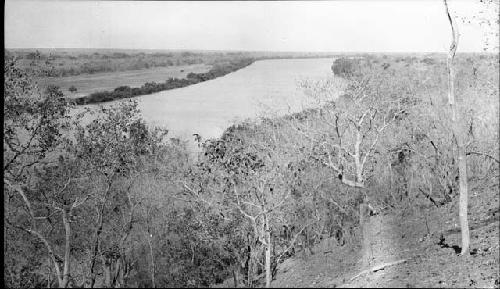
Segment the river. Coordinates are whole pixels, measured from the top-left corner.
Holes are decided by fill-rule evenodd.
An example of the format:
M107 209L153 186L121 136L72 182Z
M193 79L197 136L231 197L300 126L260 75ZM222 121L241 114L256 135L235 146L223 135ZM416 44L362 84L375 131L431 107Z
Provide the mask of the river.
M166 127L170 132L170 136L190 140L190 146L194 146L192 134L198 133L204 139L220 137L225 129L234 123L248 118L254 119L260 116L277 116L292 112L296 112L313 105L312 99L306 95L300 86L300 82L306 80L324 80L332 77L331 66L333 62L333 58L316 58L314 59L277 59L257 61L251 65L222 77L189 86L134 98L138 103L144 119L150 125ZM109 105L114 102L104 104Z

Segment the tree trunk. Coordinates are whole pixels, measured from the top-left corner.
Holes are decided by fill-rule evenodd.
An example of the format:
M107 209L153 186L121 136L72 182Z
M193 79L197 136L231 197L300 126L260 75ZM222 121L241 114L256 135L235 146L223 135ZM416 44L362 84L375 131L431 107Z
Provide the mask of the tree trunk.
M118 288L120 287L119 280L119 278L118 280L121 270L121 260L119 259L114 262L114 268L112 276L111 285L114 288Z
M359 221L362 234L361 239L362 237L363 255L362 253L363 259L363 267L366 267L370 265L371 258L370 257L370 250L371 240L370 240L368 224L367 224L369 220L369 212L368 214L369 208L368 210L367 205L364 200L363 203L360 204L359 209Z
M239 268L237 267L240 265L236 265L234 269L233 267L233 273L234 287L237 288L239 284L239 280L238 275Z
M470 237L468 221L468 187L466 162L465 149L464 145L462 141L458 149L459 180L459 216L461 228L462 246L461 255L466 255L469 250L470 241Z
M248 255L246 267L247 269L247 287L250 288L252 287L252 281L251 281L253 277L252 272L252 266L253 268L252 261L252 255L253 251L252 246L252 241L249 237L248 240L249 243L248 248Z
M51 262L50 255L48 258L48 267L47 284L47 288L51 288L52 287L51 284L52 282L51 277L52 273L51 266L50 267Z
M119 260L120 264L120 269L118 272L117 281L118 287L123 288L121 287L125 287L125 274L126 266L125 261L123 256L121 256Z
M448 102L451 111L452 117L451 117L453 133L457 143L458 157L459 183L459 216L461 228L462 246L461 255L466 255L469 249L470 239L468 220L468 215L467 211L468 207L468 192L467 169L465 147L464 143L463 124L458 118L458 111L454 91L454 83L455 79L453 63L456 51L458 46L459 34L455 23L450 15L447 0L444 1L446 12L452 31L452 43L451 43L447 60L448 80Z
M93 246L91 258L90 263L90 288L94 288L96 276L95 267L98 252L99 248L99 239L103 229L103 216L105 207L109 193L112 183L113 182L108 180L107 187L104 193L104 199L101 205L99 213L96 231L93 242Z
M355 182L358 183L362 184L363 182L363 175L362 177L363 170L363 166L361 160L361 156L360 147L362 140L361 129L359 126L357 129L356 135L355 150L355 154L354 156L356 173L355 178Z
M266 284L266 288L270 288L272 275L271 268L271 240L269 224L268 217L264 215L265 225L265 243L266 241L265 248L265 266Z
M151 274L152 288L155 288L155 266L153 250L151 239L151 237L149 234L147 237L150 251L151 265Z
M90 268L90 288L94 288L96 276L95 267L97 256L97 255L99 248L99 237L102 231L102 217L100 217L99 224L93 241L93 245Z
M63 213L63 221L65 229L65 250L64 263L63 276L62 281L60 285L61 288L65 288L67 287L69 282L70 268L70 256L71 228L70 223L68 217L68 213L69 212L64 209L62 213Z
M103 258L103 268L105 280L104 280L106 289L107 288L111 288L111 262L108 258L104 257Z

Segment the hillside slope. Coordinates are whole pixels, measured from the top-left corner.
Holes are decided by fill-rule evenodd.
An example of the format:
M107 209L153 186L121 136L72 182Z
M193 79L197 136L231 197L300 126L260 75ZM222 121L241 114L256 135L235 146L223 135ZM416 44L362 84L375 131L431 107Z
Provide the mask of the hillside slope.
M439 208L432 207L422 208L408 214L390 214L373 216L367 225L367 243L370 248L364 248L359 241L343 247L327 244L333 240L326 240L316 248L315 254L308 256L299 255L280 264L276 280L272 283L273 287L463 287L498 288L500 280L499 269L499 222L500 218L498 188L496 184L480 192L472 192L470 199L471 254L465 258L457 255L460 243L460 231L457 225L458 219L457 200Z

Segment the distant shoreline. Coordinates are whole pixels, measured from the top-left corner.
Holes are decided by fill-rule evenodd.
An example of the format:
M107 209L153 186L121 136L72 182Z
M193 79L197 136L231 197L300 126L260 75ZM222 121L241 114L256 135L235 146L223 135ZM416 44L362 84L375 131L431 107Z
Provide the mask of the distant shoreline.
M189 73L186 78L168 78L164 83L148 82L140 87L132 88L128 86L121 86L116 88L112 91L101 91L92 93L86 96L75 98L69 98L68 100L78 105L83 105L94 104L113 101L121 99L132 98L138 96L148 95L157 92L186 87L195 84L227 75L228 74L237 71L250 65L259 60L286 59L311 59L335 57L332 55L321 56L317 55L308 56L303 55L295 57L282 56L251 58L247 58L224 65L215 66L207 72L203 73Z
M70 98L67 100L78 105L83 105L99 103L112 101L120 99L130 98L178 88L182 88L205 81L214 79L220 77L248 66L256 61L255 59L244 59L236 62L232 62L226 65L219 65L214 67L207 72L203 73L189 73L186 78L168 78L164 83L148 82L140 87L131 88L130 86L121 86L116 88L112 91L103 91L95 92L83 97L74 98Z

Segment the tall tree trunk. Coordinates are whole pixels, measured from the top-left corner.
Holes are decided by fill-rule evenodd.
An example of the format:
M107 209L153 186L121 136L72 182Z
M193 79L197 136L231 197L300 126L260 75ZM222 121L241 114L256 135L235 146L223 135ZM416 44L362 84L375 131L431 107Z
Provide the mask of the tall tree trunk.
M119 288L125 287L125 273L126 269L125 258L122 256L121 255L119 260L120 264L120 271L119 269L116 283L117 282Z
M68 210L67 212L65 208L62 213L63 213L63 221L65 229L65 251L64 262L63 277L62 282L60 285L61 288L65 288L67 287L69 282L70 268L70 252L71 232L71 228L70 223L68 217Z
M248 238L248 253L246 266L247 270L247 287L250 288L252 287L252 266L253 268L252 262L252 258L253 248L252 244L253 241L254 240L249 237Z
M111 286L114 288L118 288L120 287L119 280L119 276L121 269L121 261L120 259L116 259L114 263L114 267L112 275Z
M232 271L233 275L234 285L235 288L238 288L239 284L239 280L238 276L239 272L239 264L235 266Z
M354 156L356 173L355 178L355 183L359 183L362 184L363 182L363 178L362 174L363 172L363 166L361 161L361 157L360 146L362 141L361 126L357 127L356 135L355 150L355 154Z
M112 180L107 180L107 187L104 193L104 199L101 205L99 213L96 231L92 244L93 244L92 253L90 263L90 288L94 288L97 273L95 271L95 264L96 264L99 247L100 234L102 233L103 229L103 216L106 203L108 198L112 183Z
M152 288L155 288L155 264L153 250L151 239L152 238L149 232L147 237L150 251L151 265L151 274Z
M450 15L447 0L444 1L446 12L452 31L452 42L449 51L447 60L448 82L448 104L449 104L452 116L451 117L453 133L457 143L458 157L459 183L459 216L461 228L462 246L461 255L466 255L469 249L470 239L467 208L468 206L468 188L467 173L466 154L465 150L463 124L460 118L458 120L458 110L455 97L454 88L454 83L455 79L453 63L456 51L458 46L459 34L455 22Z
M47 288L51 288L52 287L51 284L52 282L51 277L52 273L51 266L50 267L51 262L50 255L48 258L48 267L47 284Z
M111 261L110 259L106 257L102 257L102 261L104 274L105 279L104 282L106 288L111 288Z
M270 288L272 275L271 268L271 240L269 224L268 216L264 215L265 227L265 249L265 266L266 284L266 288Z

